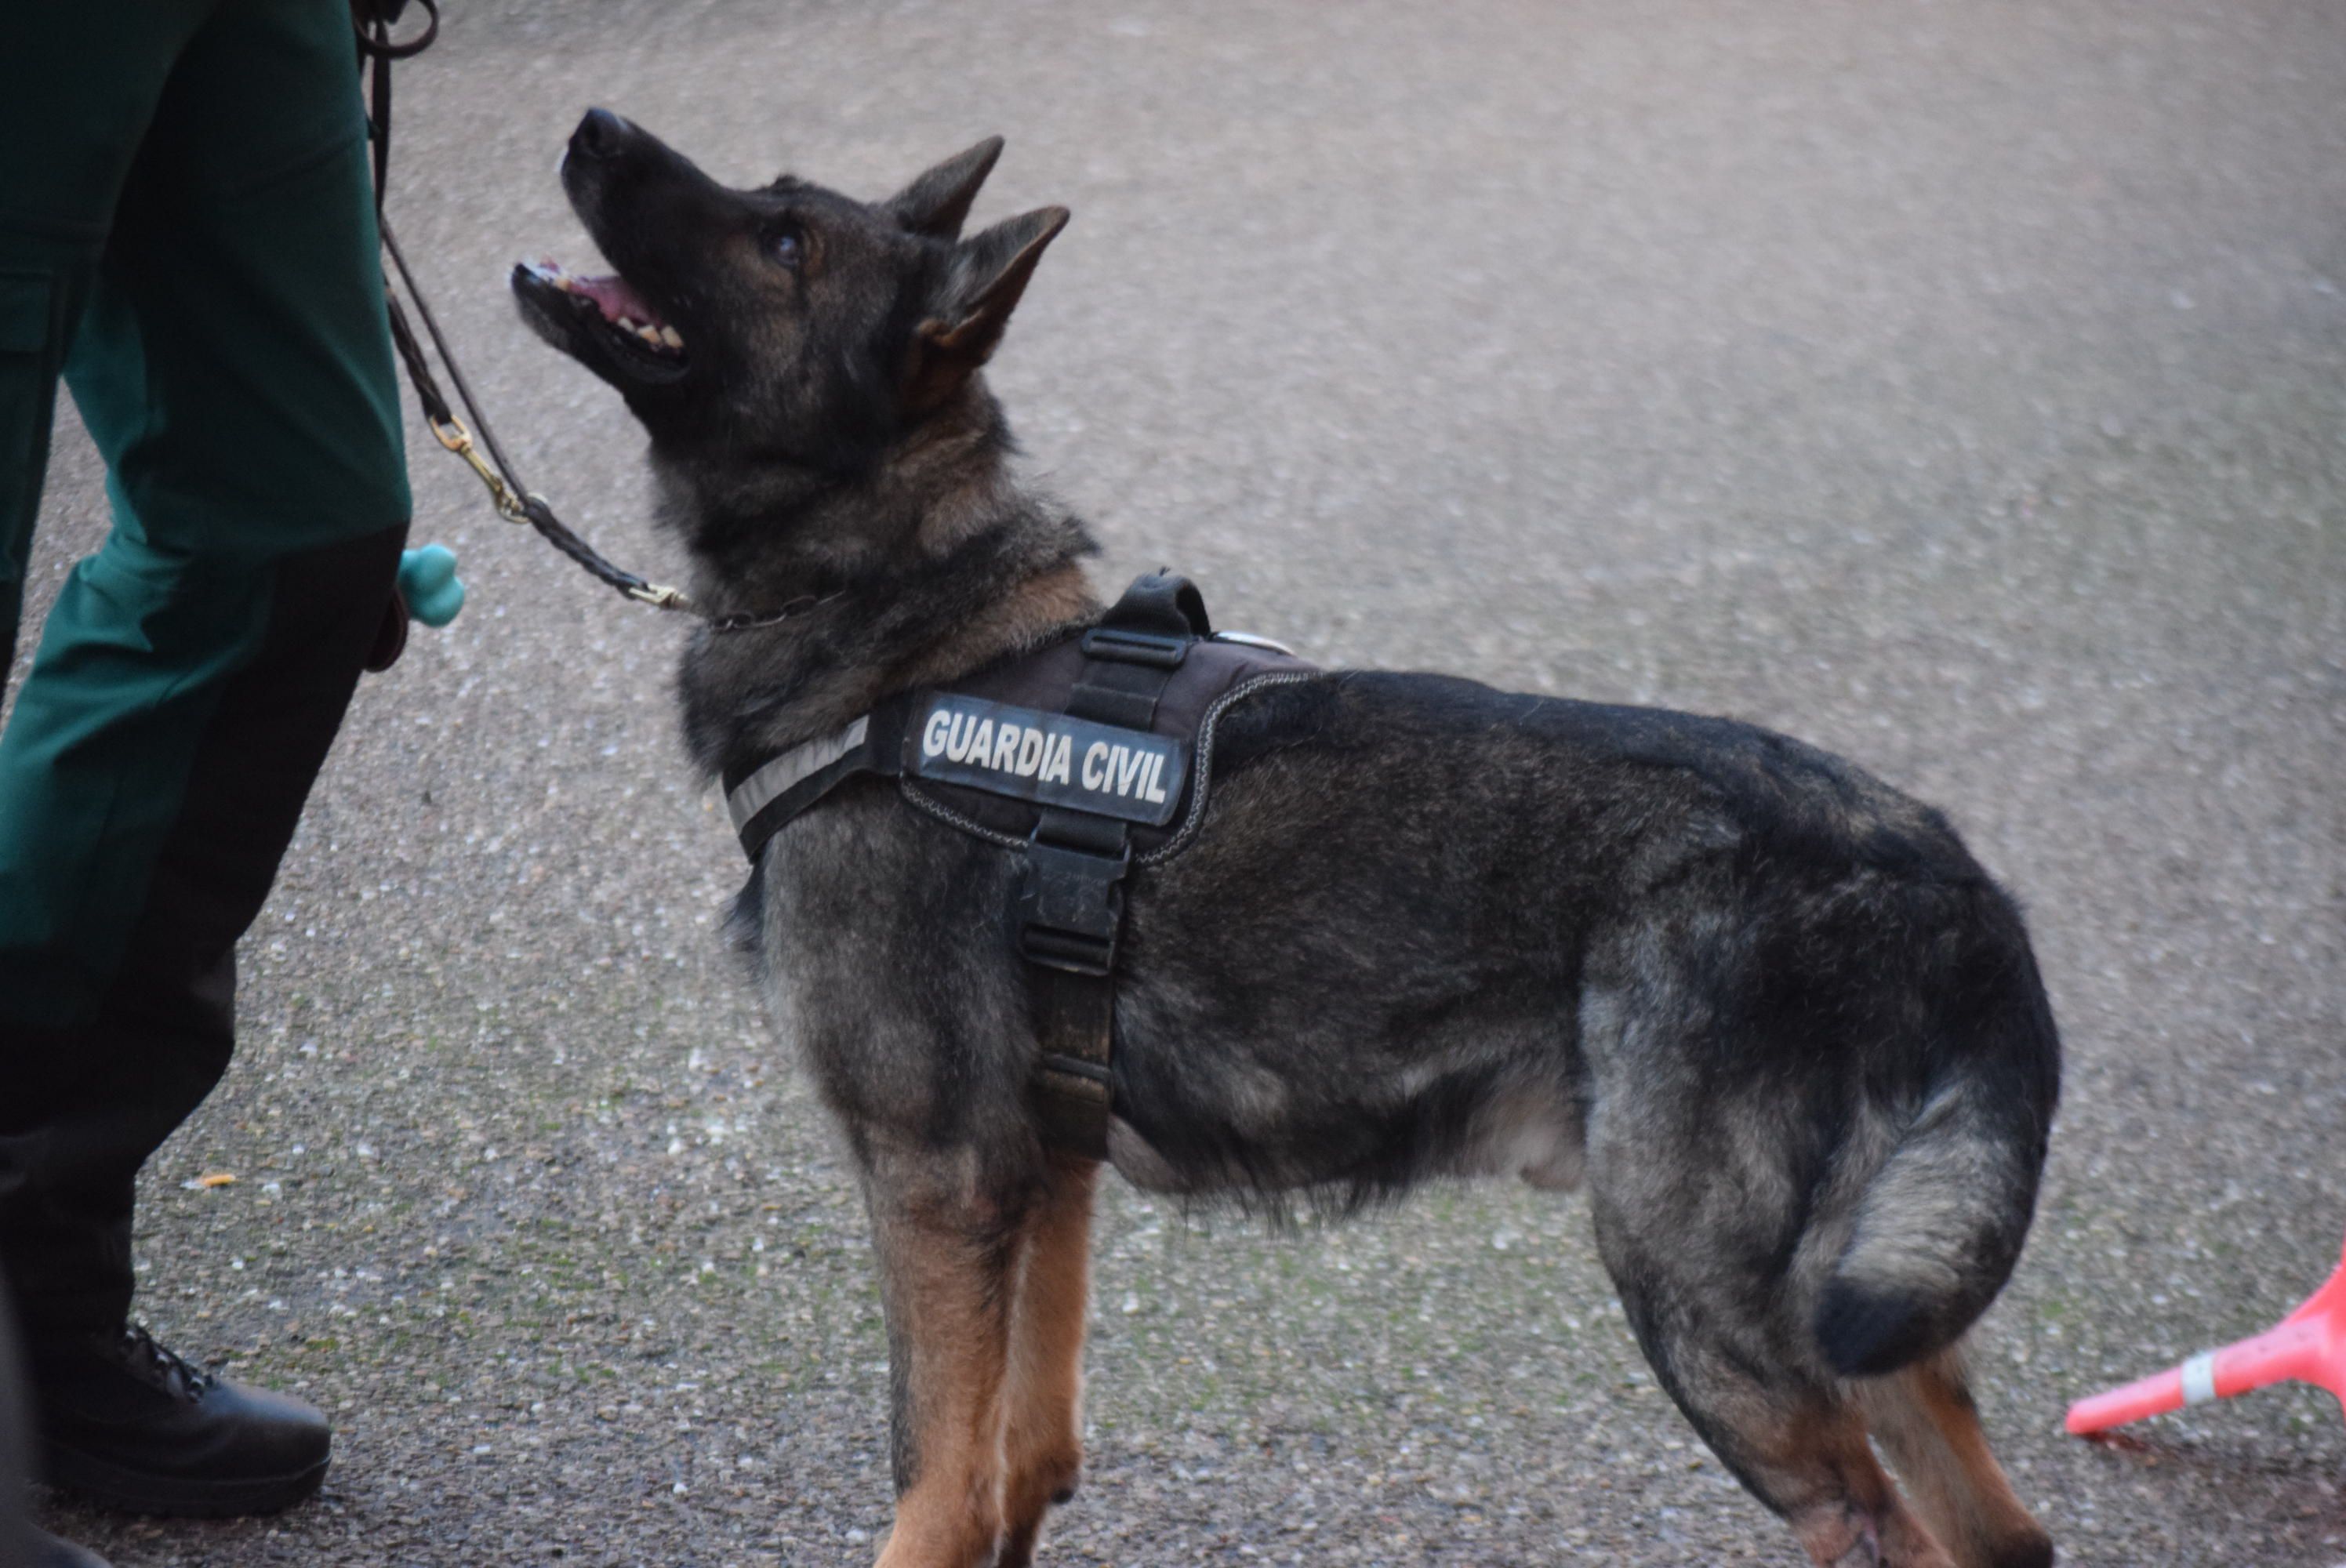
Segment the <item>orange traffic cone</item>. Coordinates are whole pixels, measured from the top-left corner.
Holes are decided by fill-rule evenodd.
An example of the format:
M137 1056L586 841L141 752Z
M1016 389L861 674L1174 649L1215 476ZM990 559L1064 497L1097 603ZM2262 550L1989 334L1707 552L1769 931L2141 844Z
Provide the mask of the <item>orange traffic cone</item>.
M2199 1354L2175 1369L2077 1402L2068 1410L2066 1426L2071 1434L2085 1436L2189 1405L2231 1397L2288 1379L2322 1386L2346 1405L2346 1256L2327 1282L2276 1328L2218 1350Z

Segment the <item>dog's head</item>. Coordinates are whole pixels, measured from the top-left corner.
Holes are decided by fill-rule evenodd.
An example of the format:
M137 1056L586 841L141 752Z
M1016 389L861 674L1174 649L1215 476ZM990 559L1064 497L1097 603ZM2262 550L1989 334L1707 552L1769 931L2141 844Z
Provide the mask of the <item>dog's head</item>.
M617 389L659 447L683 453L706 444L828 471L853 470L955 397L993 351L1044 249L1068 219L1065 208L1042 208L962 239L962 222L1003 145L993 137L933 168L895 196L870 205L787 176L758 190L725 188L644 129L597 108L573 133L560 168L566 194L616 273L576 277L549 260L516 266L511 283L525 318L538 333Z

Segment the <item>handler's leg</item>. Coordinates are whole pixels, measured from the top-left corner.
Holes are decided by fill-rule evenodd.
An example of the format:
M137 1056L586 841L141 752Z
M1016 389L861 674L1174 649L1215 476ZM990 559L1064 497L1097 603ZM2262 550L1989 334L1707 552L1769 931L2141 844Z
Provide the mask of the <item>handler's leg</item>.
M62 372L71 321L77 316L94 270L95 255L76 255L84 247L0 233L0 697L5 697L15 655L25 585L54 417L56 386Z
M115 531L63 589L0 747L0 1244L31 1334L48 1460L59 1477L127 1508L220 1513L279 1507L313 1491L326 1466L325 1426L307 1407L198 1377L122 1324L130 1295L128 1241L134 1174L224 1070L232 1040L233 943L259 911L387 601L407 504L346 13L337 0L219 0L175 60L124 193L66 373L108 466ZM50 64L103 76L104 58ZM130 5L89 5L130 29Z
M107 5L0 6L0 694L5 694L16 644L25 578L46 468L58 377L93 282L121 188L157 107L172 65L214 0L157 1L133 24Z
M0 1017L55 1027L88 1022L118 972L153 861L177 817L193 757L226 681L252 659L268 618L271 564L293 554L404 524L408 503L347 15L338 0L221 0L174 62L126 183L66 372L77 403L108 463L116 524L102 551L77 565L50 614L39 653L0 747ZM101 78L113 67L104 56L53 67ZM94 0L62 11L137 11L130 0ZM8 127L12 146L42 147L38 127Z
M394 530L296 555L273 565L269 617L252 658L224 684L188 774L180 811L158 855L119 976L92 1023L73 1029L4 1029L43 1115L36 1126L0 1112L0 1150L21 1151L29 1186L5 1236L11 1263L36 1282L26 1305L40 1315L31 1344L49 1477L111 1504L141 1512L212 1514L272 1511L309 1495L324 1477L330 1440L321 1416L296 1400L191 1373L124 1322L130 1298L130 1227L136 1169L219 1081L233 1049L234 942L257 913L351 693L356 669L382 610L403 534Z

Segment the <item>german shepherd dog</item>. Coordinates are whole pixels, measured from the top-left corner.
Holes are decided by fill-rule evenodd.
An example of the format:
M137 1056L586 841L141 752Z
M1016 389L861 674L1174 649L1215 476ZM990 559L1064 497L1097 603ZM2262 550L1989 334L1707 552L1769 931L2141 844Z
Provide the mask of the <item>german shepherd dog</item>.
M1590 1191L1597 1245L1657 1377L1710 1448L1821 1564L2027 1568L2054 1555L1984 1443L1956 1347L2013 1270L2030 1221L2058 1090L2058 1038L2020 915L1939 815L1834 756L1729 719L1504 694L1437 675L1331 671L1248 697L1220 720L1208 816L1194 848L1132 877L1117 995L1110 1164L1146 1190L1347 1209L1433 1177L1492 1174ZM699 630L681 660L684 728L694 761L712 776L836 731L883 699L1034 648L1097 617L1086 526L1013 475L1011 433L980 372L1067 210L1046 207L961 236L1001 142L988 139L871 205L794 178L733 190L628 121L598 109L570 137L561 180L614 277L524 263L511 283L536 332L616 388L648 431L663 515L690 555L690 592L715 616L801 611L750 631ZM769 842L736 911L778 1018L845 1131L874 1230L892 1366L895 1512L882 1568L1029 1564L1046 1511L1075 1488L1094 1165L1046 1146L1028 1092L1037 1042L1010 912L1019 856L930 819L869 778L855 779ZM1906 1478L1912 1510L1875 1460L1871 1436Z

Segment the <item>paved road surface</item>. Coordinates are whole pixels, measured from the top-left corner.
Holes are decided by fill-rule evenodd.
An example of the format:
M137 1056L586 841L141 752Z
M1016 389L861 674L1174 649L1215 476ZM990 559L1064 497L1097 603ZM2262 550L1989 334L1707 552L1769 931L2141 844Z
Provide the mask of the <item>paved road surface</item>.
M589 535L632 561L668 561L645 527L638 439L616 400L513 321L500 275L521 254L586 258L550 165L585 106L617 107L741 182L789 168L871 196L990 131L1010 142L980 217L1062 201L1077 215L1031 291L995 374L1036 465L1107 542L1103 580L1169 561L1201 579L1225 622L1289 636L1325 660L1448 667L1526 689L1733 712L1840 748L1938 802L2028 903L2071 1053L2066 1105L2035 1241L1976 1342L1987 1417L2019 1484L2078 1565L2346 1562L2346 1432L2327 1397L2285 1390L2156 1423L2123 1449L2059 1436L2068 1399L2273 1320L2335 1261L2346 1206L2346 14L2328 0L1853 0L1306 5L609 2L455 5L443 46L404 76L395 213L527 467ZM683 773L667 694L678 626L617 603L480 507L463 471L415 439L422 535L458 546L474 600L366 689L248 955L243 1054L224 1088L155 1163L139 1247L146 1314L186 1349L307 1392L336 1413L342 1456L322 1501L280 1521L162 1528L61 1515L125 1565L827 1564L862 1561L886 1520L882 1344L859 1206L817 1111L715 940L737 865L719 812ZM1640 1366L1593 1256L1584 1202L1494 1187L1438 1194L1355 1228L1281 1238L1114 1193L1100 1233L1088 1485L1056 1533L1057 1563L1793 1563L1789 1537L1698 1449ZM39 595L103 525L96 464L69 433L54 470Z

